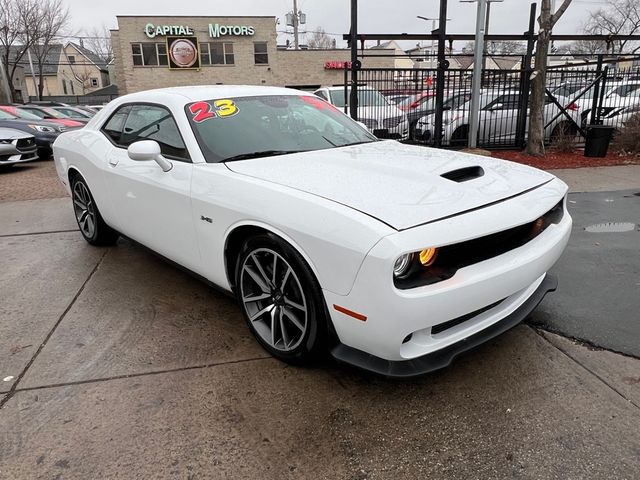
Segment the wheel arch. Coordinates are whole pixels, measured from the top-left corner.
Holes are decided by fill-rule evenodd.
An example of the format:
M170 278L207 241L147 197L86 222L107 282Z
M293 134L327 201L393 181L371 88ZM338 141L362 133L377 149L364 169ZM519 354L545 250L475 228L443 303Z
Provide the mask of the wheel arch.
M270 225L261 222L251 221L245 221L232 225L225 234L223 255L226 276L230 287L235 293L235 265L243 243L246 239L259 234L265 233L274 235L287 243L300 254L310 268L312 273L322 289L319 273L313 262L301 245L284 232Z

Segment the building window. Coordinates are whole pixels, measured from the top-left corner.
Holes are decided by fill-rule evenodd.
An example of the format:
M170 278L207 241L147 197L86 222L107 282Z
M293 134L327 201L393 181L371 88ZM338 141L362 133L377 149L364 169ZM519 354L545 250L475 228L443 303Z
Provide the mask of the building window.
M62 81L63 91L66 96L68 94L66 81L64 78Z
M256 65L264 65L268 64L267 42L259 42L254 44L254 60Z
M96 78L91 78L90 80L92 88L93 87L97 87L98 85L98 79Z
M134 66L155 66L159 65L164 66L168 65L168 60L166 48L166 44L162 43L134 43L132 46L132 54Z
M72 96L73 95L75 94L74 89L73 81L70 80L69 83L70 88Z
M223 43L218 42L214 43L201 43L200 45L201 65L234 65L235 61L234 55L233 44L231 43Z
M68 60L71 65L72 63L72 65L76 63L75 60L75 56L72 55L68 55Z

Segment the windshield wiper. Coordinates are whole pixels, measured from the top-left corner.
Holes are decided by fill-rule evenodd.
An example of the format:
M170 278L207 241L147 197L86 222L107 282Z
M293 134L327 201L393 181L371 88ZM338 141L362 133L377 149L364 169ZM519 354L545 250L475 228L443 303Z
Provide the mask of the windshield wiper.
M240 160L250 159L262 157L266 157L297 153L303 152L306 150L263 150L265 151L260 151L245 153L233 156L225 159L221 161L223 163Z

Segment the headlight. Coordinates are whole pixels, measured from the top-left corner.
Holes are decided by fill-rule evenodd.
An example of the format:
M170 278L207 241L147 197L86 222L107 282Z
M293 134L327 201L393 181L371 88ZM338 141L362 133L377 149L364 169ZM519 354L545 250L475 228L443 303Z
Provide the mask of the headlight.
M419 269L431 266L435 261L438 253L438 249L433 247L423 249L423 250L402 255L395 262L393 271L395 279L403 279L405 278Z
M31 125L30 123L29 127L39 132L55 133L56 129L52 127L47 126L35 125Z
M414 254L412 253L401 255L395 262L394 267L393 273L395 278L401 279L406 277L410 273L413 262Z

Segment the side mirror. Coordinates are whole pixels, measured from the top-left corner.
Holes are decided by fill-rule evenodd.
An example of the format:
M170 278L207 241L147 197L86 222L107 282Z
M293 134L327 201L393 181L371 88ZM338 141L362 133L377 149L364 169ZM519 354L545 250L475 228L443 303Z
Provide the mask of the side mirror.
M165 173L171 170L174 165L161 154L161 149L158 143L153 140L142 140L132 143L127 150L129 158L135 161L155 161Z

